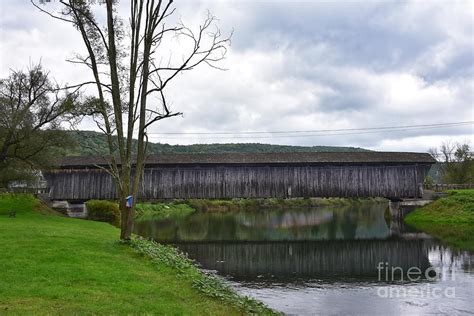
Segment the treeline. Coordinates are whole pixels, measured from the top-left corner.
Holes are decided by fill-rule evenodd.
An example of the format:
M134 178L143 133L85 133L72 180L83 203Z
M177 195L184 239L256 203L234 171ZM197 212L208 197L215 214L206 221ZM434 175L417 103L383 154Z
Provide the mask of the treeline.
M474 159L470 144L465 143L463 144L459 143L455 144L451 142L445 142L438 148L430 148L429 153L439 162L432 167L428 176L425 180L428 187L432 184L436 183L457 184L463 184L474 183Z
M299 146L277 145L254 143L238 143L216 144L173 145L158 143L149 143L147 149L147 153L151 154L170 153L239 153L265 153L274 152L278 153L289 152L346 152L367 151L366 149L353 147L317 146ZM97 132L89 131L64 131L72 141L72 146L66 150L66 155L104 155L108 153L108 147L105 135ZM133 147L135 150L138 142L134 139Z

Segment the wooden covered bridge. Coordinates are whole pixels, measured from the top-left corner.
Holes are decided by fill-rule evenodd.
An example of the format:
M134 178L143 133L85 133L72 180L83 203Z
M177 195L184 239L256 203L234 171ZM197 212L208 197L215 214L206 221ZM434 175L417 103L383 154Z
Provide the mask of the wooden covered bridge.
M251 153L229 154L170 154L150 155L147 159L139 198L150 200L156 199L215 198L262 198L273 197L277 198L298 197L381 197L396 198L419 197L423 181L431 166L435 161L430 155L423 153L387 152L322 152L320 153ZM116 193L112 178L103 168L108 166L106 158L90 156L86 157L65 157L57 168L45 174L50 190L50 198L54 200L82 201L92 199L112 199L116 197Z

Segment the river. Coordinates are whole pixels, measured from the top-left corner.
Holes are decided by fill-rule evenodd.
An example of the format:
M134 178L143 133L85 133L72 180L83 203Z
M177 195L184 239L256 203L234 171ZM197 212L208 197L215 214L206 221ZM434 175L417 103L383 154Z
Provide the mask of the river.
M337 206L306 209L268 209L233 212L196 212L186 217L161 220L140 221L135 224L136 234L162 242L174 244L198 262L203 269L214 271L224 277L239 292L262 301L271 307L287 314L359 315L376 314L392 315L421 314L474 314L474 253L456 251L425 234L417 232L403 224L386 218L387 203L366 203L349 206Z

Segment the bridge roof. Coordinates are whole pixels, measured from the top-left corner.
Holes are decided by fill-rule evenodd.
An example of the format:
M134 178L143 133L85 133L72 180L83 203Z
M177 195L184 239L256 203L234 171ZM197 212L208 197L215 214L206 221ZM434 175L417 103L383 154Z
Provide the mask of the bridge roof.
M212 154L158 154L148 155L146 162L147 165L186 165L235 164L241 165L242 164L432 164L436 162L429 154L425 153L399 152L368 152L318 152L304 153L300 152L288 153L234 153ZM61 168L84 167L92 167L96 165L107 165L107 157L103 156L69 156L63 158L59 165Z

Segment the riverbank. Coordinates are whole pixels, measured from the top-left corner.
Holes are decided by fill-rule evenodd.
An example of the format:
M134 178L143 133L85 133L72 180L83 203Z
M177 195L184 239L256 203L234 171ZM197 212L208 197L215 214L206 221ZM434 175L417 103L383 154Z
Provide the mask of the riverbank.
M135 211L135 220L161 220L169 218L179 218L188 216L195 212L196 210L187 204L181 203L175 203L173 202L169 203L137 203Z
M136 207L135 218L138 220L160 220L168 218L175 218L186 217L197 211L204 212L225 212L248 211L255 211L265 209L293 209L318 207L327 206L343 206L360 205L366 203L387 203L387 200L380 198L306 198L280 199L272 198L250 199L241 198L243 199L229 199L225 200L219 199L194 199L165 201L150 203L138 203Z
M412 226L446 242L452 246L460 249L474 251L474 189L468 190L458 190L450 191L448 196L437 200L407 215L405 221L408 225Z
M122 244L117 241L119 233L117 228L109 224L63 217L41 204L30 195L0 195L0 272L0 313L27 314L205 314L237 315L253 313L260 314L272 314L270 310L257 301L238 296L217 278L206 276L173 248L138 239L129 244Z
M256 210L274 208L284 209L293 208L307 208L323 206L344 206L356 204L379 202L378 203L386 202L386 200L382 198L294 198L288 199L266 198L261 198L249 199L244 198L240 199L229 199L225 200L213 199L191 199L182 201L194 209L200 211L225 211Z

